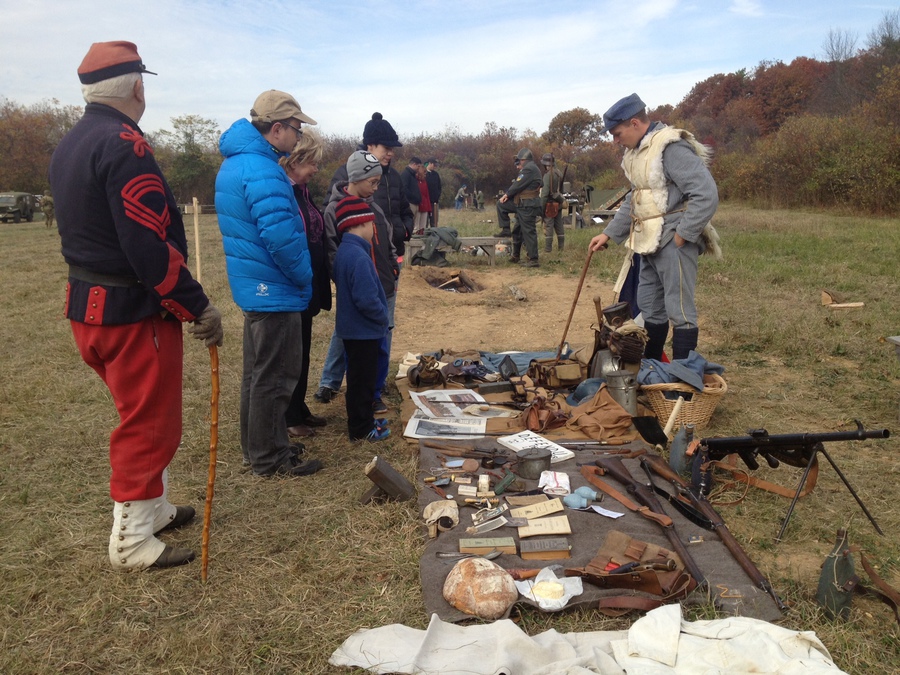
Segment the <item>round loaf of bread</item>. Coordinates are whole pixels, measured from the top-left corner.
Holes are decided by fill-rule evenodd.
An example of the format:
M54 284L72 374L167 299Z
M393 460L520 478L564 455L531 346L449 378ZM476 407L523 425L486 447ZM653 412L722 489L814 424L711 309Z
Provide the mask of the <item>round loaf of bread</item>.
M518 593L512 576L500 566L488 560L476 557L460 560L451 570L444 583L443 596L447 602L460 611L487 620L494 620L502 617L517 599Z

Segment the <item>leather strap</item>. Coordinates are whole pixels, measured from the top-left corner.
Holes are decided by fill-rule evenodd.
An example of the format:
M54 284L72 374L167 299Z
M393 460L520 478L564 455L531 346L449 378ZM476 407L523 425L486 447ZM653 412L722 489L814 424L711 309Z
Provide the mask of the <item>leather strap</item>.
M858 546L851 546L849 551L859 553L862 565L867 574L878 589L869 588L861 584L857 583L853 589L857 594L864 595L870 595L878 599L888 606L893 612L899 625L900 623L900 611L897 610L900 605L900 593L884 581L875 571L862 551Z
M604 473L600 467L588 465L581 466L581 474L587 481L629 509L648 519L653 520L663 527L669 527L673 525L672 519L668 515L655 513L647 507L637 504L604 481L598 477Z
M712 461L711 466L730 472L734 480L787 498L793 499L796 493L796 489L788 488L756 477L737 467L738 454L730 454L722 461ZM807 479L799 495L801 497L808 495L816 486L819 470L817 455L813 460Z

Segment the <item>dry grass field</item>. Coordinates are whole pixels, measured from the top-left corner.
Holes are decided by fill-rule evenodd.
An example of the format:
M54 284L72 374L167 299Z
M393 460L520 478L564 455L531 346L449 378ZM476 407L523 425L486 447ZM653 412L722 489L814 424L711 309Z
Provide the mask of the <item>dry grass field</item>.
M313 478L267 481L242 472L237 428L241 317L230 298L215 216L201 217L202 282L225 316L226 341L222 350L219 455L208 584L201 584L199 562L169 572L130 574L113 573L105 559L111 512L106 445L117 415L104 385L79 359L62 312L66 274L56 233L45 230L42 222L0 226L0 285L5 319L0 325L0 341L4 346L0 378L0 673L331 673L327 657L352 631L392 623L427 626L417 572L424 534L414 503L359 506L357 499L370 486L361 469L377 452L410 478L417 467L412 446L398 437L377 446L347 442L341 400L312 407L330 423L307 447L328 467ZM728 205L716 216L726 260L702 260L698 292L702 355L725 366L729 390L704 435L736 435L761 426L773 433L849 430L854 419L896 432L889 440L834 444L829 450L887 534L878 537L830 467L823 463L817 489L799 502L783 543L772 543L789 501L754 490L739 505L720 508L726 522L792 609L781 622L788 628L815 631L841 668L856 675L900 672L900 630L886 608L869 599L855 599L851 620L838 625L827 621L813 600L820 565L839 527L846 525L889 583L900 584L900 424L900 362L883 338L900 333L900 220L752 209ZM420 270L407 270L401 278L393 356L445 347L550 349L559 339L593 229L569 231L567 251L543 256L540 270L523 270L503 262L491 269L485 257L453 255L450 262L476 276L488 289L476 295L443 294L422 283ZM203 509L208 464L210 375L207 351L198 342L186 338L184 438L170 471L171 498ZM590 340L591 295L608 294L621 260L615 249L596 255L570 335L573 342ZM588 611L547 616L525 608L517 618L526 632L619 629L629 624ZM443 212L443 224L472 235L493 232L492 214ZM315 320L311 388L314 392L334 318L326 313ZM830 310L819 303L823 288L866 305L863 309ZM200 518L195 524L163 537L171 543L200 549ZM760 470L765 477L791 487L799 478L797 469ZM529 302L517 303L505 288L513 282L529 292ZM388 395L396 427L398 395ZM693 610L690 616L712 617L708 610Z

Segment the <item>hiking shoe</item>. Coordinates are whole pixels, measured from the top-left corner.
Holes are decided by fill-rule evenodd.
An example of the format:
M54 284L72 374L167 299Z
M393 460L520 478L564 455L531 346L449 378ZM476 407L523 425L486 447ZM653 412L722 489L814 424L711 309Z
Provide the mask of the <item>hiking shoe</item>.
M388 412L389 408L380 397L373 400L373 413L378 414L382 414Z
M390 430L386 428L382 428L375 426L365 437L358 439L351 439L354 440L363 440L371 442L377 442L386 440L391 434Z
M510 264L516 264L520 262L520 258L517 256L510 256L508 260Z
M520 266L528 268L536 268L540 267L540 262L536 259L529 259L520 263Z
M296 458L305 454L306 449L304 444L299 442L291 443L291 455Z
M271 476L276 477L284 476L287 477L296 477L312 475L323 468L322 462L313 459L309 460L302 460L292 457L289 461L277 468Z
M338 395L338 391L326 386L321 386L314 394L314 399L322 403L328 403L332 400Z

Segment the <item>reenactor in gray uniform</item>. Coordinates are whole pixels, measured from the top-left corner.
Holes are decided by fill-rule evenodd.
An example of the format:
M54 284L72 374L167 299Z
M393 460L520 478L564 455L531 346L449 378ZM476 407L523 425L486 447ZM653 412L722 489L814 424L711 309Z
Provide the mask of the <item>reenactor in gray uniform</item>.
M541 213L540 189L542 185L542 176L540 170L533 160L533 153L528 149L521 149L514 159L519 172L515 180L497 202L497 214L501 229L495 236L500 237L513 237L513 254L510 258L510 262L519 262L522 245L524 243L527 259L520 264L527 267L539 267L536 222ZM512 213L516 213L516 227L510 232L510 217Z
M562 181L562 175L555 165L555 157L550 153L545 153L542 158L542 163L546 168L543 178L543 185L540 193L542 210L545 240L545 253L551 253L554 235L556 234L559 251L563 251L565 243L565 229L562 221L561 204L563 198L561 193Z

